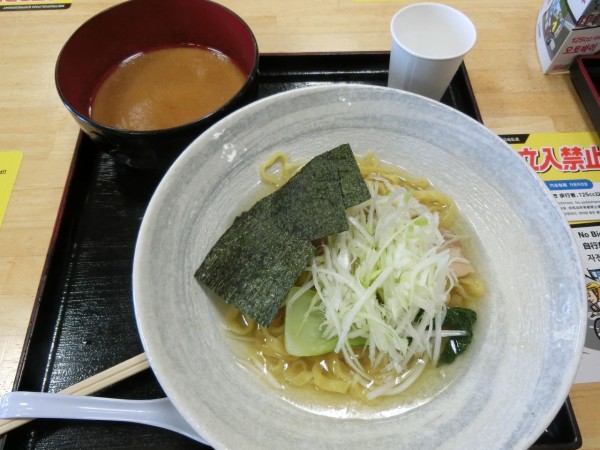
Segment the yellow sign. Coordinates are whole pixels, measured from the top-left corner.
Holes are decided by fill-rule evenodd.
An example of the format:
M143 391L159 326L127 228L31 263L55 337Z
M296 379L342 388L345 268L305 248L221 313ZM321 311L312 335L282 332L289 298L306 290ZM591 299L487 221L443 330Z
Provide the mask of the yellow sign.
M501 136L543 180L570 223L592 222L600 222L600 138L596 132L577 132L575 133L540 133L520 135L505 135Z
M0 11L11 11L34 10L62 9L66 9L70 7L72 0L0 0Z
M16 151L7 151L5 152L0 152L0 226L1 226L8 204L20 165L23 156L22 152Z

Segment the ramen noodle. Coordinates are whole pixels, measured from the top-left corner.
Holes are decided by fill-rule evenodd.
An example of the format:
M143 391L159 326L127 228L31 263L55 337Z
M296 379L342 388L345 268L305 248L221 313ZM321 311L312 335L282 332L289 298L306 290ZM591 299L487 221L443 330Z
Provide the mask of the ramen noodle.
M431 368L439 355L432 355L425 351L408 358L401 368L374 346L356 345L350 353L338 344L338 350L315 356L294 356L286 351L285 332L285 306L282 307L269 327L259 326L250 318L229 305L226 314L226 325L233 336L248 344L250 362L276 386L291 387L348 395L366 403L382 395L394 395L408 389L427 368ZM388 195L392 189L404 189L439 217L439 229L453 236L452 231L456 226L457 208L450 197L434 189L427 180L414 177L397 167L383 163L370 152L363 157L356 157L359 167L366 182L375 187L380 195ZM448 291L446 303L448 307L472 307L484 293L484 285L468 261L462 255L458 237L452 237L447 240L457 256L456 276ZM277 189L297 172L302 164L290 162L285 154L277 153L264 163L260 170L261 181ZM312 276L310 266L297 282L298 286L303 285ZM327 256L317 254L315 261Z

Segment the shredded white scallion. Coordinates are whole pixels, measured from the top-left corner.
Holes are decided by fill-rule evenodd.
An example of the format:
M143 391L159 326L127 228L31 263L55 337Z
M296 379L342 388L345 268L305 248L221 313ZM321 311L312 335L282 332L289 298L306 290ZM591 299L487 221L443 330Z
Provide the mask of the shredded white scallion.
M338 338L335 351L343 354L347 363L362 376L367 377L349 340L363 337L373 365L378 363L385 354L389 361L389 369L395 371L394 382L378 387L371 395L399 392L415 381L428 360L436 362L440 355L442 338L460 333L440 329L446 313L446 303L450 292L457 280L451 268L453 259L448 248L456 240L456 236L440 232L438 215L419 202L405 188L393 186L384 179L366 181L373 198L348 210L349 231L328 237L321 254L315 258L309 268L312 277L299 290L314 289L320 300L312 303L324 313L323 336ZM388 192L387 196L378 194L382 182Z

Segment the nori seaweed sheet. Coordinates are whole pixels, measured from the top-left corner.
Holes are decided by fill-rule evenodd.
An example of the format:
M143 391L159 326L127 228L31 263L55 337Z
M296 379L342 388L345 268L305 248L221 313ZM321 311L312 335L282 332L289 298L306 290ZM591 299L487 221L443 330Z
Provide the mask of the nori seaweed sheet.
M325 157L334 164L338 171L342 191L344 199L344 207L348 208L370 199L370 193L364 181L349 144L343 144L320 156Z
M273 213L274 219L281 229L310 240L314 240L348 230L348 223L346 218L345 209L365 201L370 198L370 194L363 179L349 144L344 144L314 158L310 161L293 177L283 186L273 194Z
M314 254L315 248L311 241L347 230L348 226L345 209L367 200L370 196L350 147L346 143L314 158L283 186L279 190L257 202L251 209L237 217L232 225L221 237L209 252L195 274L196 279L262 325L269 325L292 287Z
M279 229L271 219L271 204L272 200L270 196L261 200L252 208L235 219L234 223L221 237L209 253L195 275L198 280L203 282L228 302L255 319L261 324L268 326L291 288L314 254L315 249L311 242Z
M315 165L313 160L308 164L277 191L273 195L273 206L272 211L273 219L280 229L308 240L315 240L333 234L348 230L348 225L345 212L343 195L337 168L334 164L322 158Z

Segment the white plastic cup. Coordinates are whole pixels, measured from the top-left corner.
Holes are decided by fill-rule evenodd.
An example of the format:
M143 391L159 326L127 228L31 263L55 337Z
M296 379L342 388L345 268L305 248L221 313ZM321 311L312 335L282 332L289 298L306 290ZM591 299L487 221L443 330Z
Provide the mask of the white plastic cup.
M435 100L440 100L458 69L465 55L473 46L476 40L476 29L470 19L463 13L446 5L434 3L415 3L399 10L392 19L391 24L392 44L389 69L388 86L420 94Z

